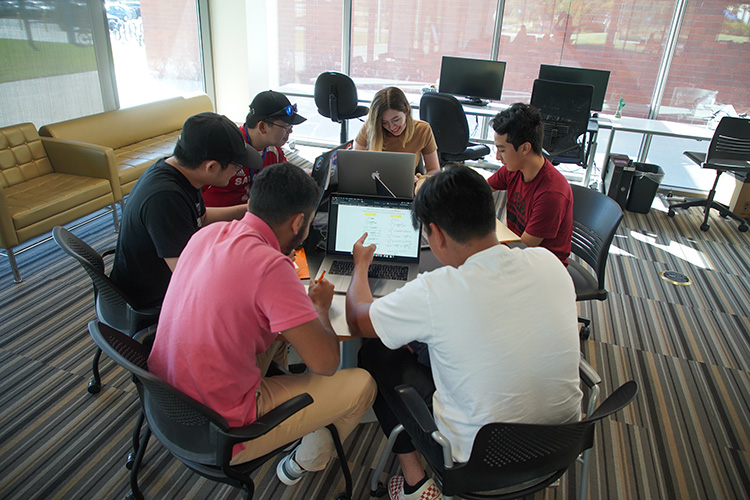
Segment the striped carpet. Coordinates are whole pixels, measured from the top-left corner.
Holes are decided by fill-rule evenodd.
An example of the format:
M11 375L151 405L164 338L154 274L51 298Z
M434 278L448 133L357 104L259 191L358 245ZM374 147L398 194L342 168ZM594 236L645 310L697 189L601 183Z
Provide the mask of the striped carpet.
M605 396L629 378L639 381L641 392L631 406L598 427L589 483L589 499L750 499L750 235L737 232L735 224L713 215L709 233L699 231L699 210L680 211L673 220L657 208L647 215L627 213L613 244L608 270L609 301L581 304L581 314L592 318L592 339L583 344L584 354L602 376ZM85 391L93 348L85 324L94 317L90 279L51 241L17 257L25 282L14 285L7 262L0 265L0 499L118 499L129 493L128 472L124 467L139 403L126 373L104 357L101 364L104 387L96 397ZM158 443L151 441L139 480L147 499L240 499L239 491L204 480L171 458ZM294 487L285 487L276 480L272 462L256 473L257 500L332 499L344 486L335 464L322 473L311 474ZM363 424L345 443L355 483L354 500L369 498L369 477L385 442L375 424ZM111 218L105 217L73 231L99 251L114 244ZM538 494L533 498L576 499L577 469L564 476L560 486ZM674 286L659 278L660 271L675 270L691 277L692 286Z

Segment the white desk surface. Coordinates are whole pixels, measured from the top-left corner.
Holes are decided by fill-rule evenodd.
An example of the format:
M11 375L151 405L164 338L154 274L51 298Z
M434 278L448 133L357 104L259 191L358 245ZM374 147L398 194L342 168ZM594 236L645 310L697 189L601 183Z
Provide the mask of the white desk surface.
M599 120L599 127L611 129L614 131L619 131L639 133L650 135L657 135L704 140L709 140L713 137L714 131L706 127L689 124L667 121L630 117L624 116L620 118L616 118L612 115L600 115Z

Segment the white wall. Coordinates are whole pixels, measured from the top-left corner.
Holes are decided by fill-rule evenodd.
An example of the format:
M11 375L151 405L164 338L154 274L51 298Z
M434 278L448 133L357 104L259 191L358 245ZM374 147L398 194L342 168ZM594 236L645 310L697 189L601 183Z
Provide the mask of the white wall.
M277 4L275 0L216 0L209 3L216 97L216 111L239 123L243 122L248 111L249 103L258 92L278 86L278 61Z

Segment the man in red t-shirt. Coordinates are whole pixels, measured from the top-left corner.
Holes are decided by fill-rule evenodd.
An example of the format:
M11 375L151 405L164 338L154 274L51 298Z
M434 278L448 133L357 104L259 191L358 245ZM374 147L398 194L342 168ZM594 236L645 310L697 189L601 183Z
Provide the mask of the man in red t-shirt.
M567 266L570 252L573 222L572 211L572 192L568 181L542 154L543 132L543 121L538 108L522 103L516 103L496 115L491 121L494 132L494 143L497 150L497 157L504 165L487 180L494 190L507 190L507 226L520 237L522 242L530 247L540 246L551 251Z
M292 105L284 94L269 90L258 93L250 105L250 109L245 122L240 129L246 143L254 147L261 155L263 159L263 167L287 161L281 147L287 142L294 126L303 123L306 119L297 113L297 104ZM206 206L231 206L248 202L250 189L254 175L259 172L242 169L230 181L226 187L206 186L203 191L203 196Z

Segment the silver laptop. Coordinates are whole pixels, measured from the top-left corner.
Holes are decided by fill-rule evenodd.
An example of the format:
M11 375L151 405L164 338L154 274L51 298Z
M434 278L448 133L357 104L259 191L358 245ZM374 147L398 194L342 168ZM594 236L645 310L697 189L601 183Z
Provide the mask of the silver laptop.
M352 247L365 231L369 234L364 244L376 244L375 257L369 271L369 281L372 294L377 297L385 295L399 288L417 276L420 257L420 243L421 225L416 229L412 226L411 203L408 199L335 193L330 196L326 255L315 279L317 280L325 269L325 278L333 284L335 292L346 293L350 282L353 266Z
M348 150L338 152L338 192L343 193L374 195L378 194L378 178L396 197L412 199L414 192L415 154L410 153Z

